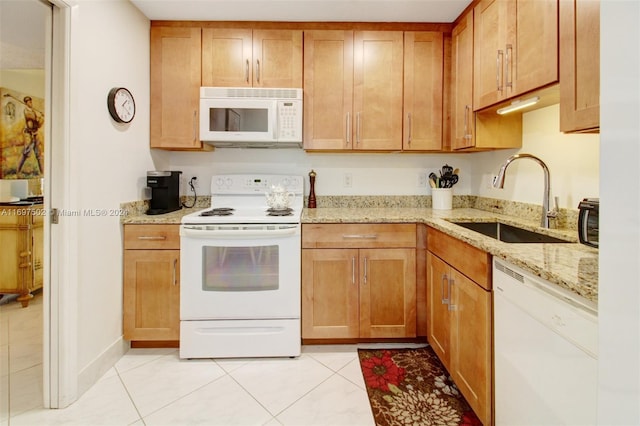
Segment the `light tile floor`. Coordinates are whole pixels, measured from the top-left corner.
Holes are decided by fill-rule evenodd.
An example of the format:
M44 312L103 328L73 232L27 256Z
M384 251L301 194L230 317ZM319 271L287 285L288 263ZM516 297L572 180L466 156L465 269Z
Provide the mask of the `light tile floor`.
M68 408L58 410L32 409L10 417L8 425L200 425L374 425L355 345L305 346L299 358L231 359L180 360L176 349L132 349L84 395Z
M0 305L0 426L8 426L10 417L42 406L43 397L42 376L43 309L41 292L37 292L27 308L22 308L22 304L14 300Z
M226 425L319 425L344 426L374 425L355 345L304 346L299 358L229 359L180 360L176 349L132 349L91 388L66 409L42 409L42 297L37 296L25 310L17 303L0 305L0 426L80 425L84 426L105 425ZM425 346L401 344L389 346Z

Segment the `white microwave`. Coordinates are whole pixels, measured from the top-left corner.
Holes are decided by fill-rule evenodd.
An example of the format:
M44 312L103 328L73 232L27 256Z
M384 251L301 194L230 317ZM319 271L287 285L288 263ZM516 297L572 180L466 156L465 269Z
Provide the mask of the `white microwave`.
M219 147L248 147L271 148L302 147L303 93L302 89L288 88L245 88L223 87L200 87L200 141Z

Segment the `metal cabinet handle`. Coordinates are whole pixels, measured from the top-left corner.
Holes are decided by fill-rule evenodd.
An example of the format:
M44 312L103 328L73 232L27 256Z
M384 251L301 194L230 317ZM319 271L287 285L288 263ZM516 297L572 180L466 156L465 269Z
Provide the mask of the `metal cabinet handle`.
M165 236L137 236L138 240L165 240L168 238Z
M194 110L193 117L193 127L194 133L193 131L194 139L193 137L194 142L198 140L198 125L197 114L197 110Z
M173 263L173 284L174 286L177 285L177 267L178 259L176 258Z
M506 87L508 88L512 88L513 82L512 56L513 52L513 48L511 44L507 44L506 49L506 65L505 69L506 77Z
M454 279L452 278L451 277L448 281L448 295L449 299L448 308L449 311L453 311L456 310L456 305L451 303L452 298L451 295L451 291L452 286L454 283Z
M352 284L354 284L356 283L355 266L356 259L354 255L352 258Z
M249 82L249 74L250 64L249 59L246 59L245 75L245 79L248 84Z
M346 144L347 146L350 144L351 140L351 116L350 112L347 112L346 117Z
M446 274L443 274L441 280L441 304L447 304L447 306L450 302L449 297L445 297L445 282L449 283L448 282L448 278ZM447 283L447 287L448 289L448 285Z
M363 284L367 284L367 264L367 257L364 257L364 267L363 280Z
M469 105L465 105L465 116L464 127L465 125L464 132L464 139L469 140L473 139L472 138L471 125L470 125L473 112L471 106Z
M260 83L260 63L259 59L257 60L256 61L256 79L257 83Z
M377 239L379 235L375 234L343 234L343 239Z
M360 113L359 111L356 115L356 145L359 145L360 141L360 128L361 124Z
M497 91L502 92L503 88L502 86L501 75L503 58L504 54L502 50L498 50L497 52L496 65L496 79Z
M411 113L408 113L408 144L411 145L412 139L412 117Z

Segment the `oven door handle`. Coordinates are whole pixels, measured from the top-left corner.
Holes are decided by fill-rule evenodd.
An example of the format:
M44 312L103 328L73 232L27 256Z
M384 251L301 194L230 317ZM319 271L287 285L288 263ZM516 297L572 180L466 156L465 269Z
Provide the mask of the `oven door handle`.
M180 230L180 235L187 237L202 238L217 239L222 238L227 239L232 238L245 239L248 237L265 237L263 238L286 236L295 235L298 230L298 226L287 227L276 229L257 229L235 230L211 230L183 227Z

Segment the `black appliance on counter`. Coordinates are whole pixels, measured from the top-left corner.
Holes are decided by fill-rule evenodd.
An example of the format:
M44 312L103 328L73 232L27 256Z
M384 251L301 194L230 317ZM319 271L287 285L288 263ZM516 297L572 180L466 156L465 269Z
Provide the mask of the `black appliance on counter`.
M180 179L181 171L147 171L147 187L151 188L152 193L150 203L150 207L146 214L149 215L157 215L172 212L181 209L180 194L179 195L180 183Z
M578 230L579 234L579 241L584 244L589 246L598 248L599 244L599 198L584 198L579 204Z

